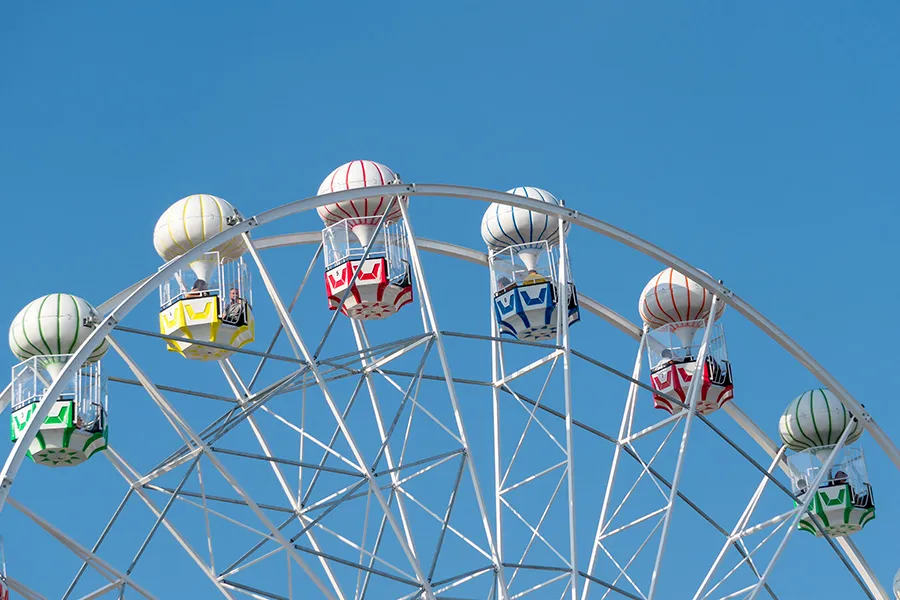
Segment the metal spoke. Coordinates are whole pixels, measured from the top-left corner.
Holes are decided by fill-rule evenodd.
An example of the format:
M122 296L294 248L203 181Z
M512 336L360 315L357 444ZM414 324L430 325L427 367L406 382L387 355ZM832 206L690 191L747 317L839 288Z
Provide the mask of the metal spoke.
M224 466L218 458L165 399L159 391L134 362L110 336L109 341L110 345L119 355L137 378L144 383L145 389L161 410L169 414L185 433L189 435L193 444L203 452L214 466L242 498L246 501L249 508L283 546L325 596L330 599L334 598L331 590L327 588L317 575L294 549L289 545L284 537L251 497Z
M365 462L354 436L341 415L313 356L309 352L284 306L277 291L249 236L244 236L249 251L258 268L281 321L302 356L309 364L310 370L317 381L328 406L354 456L355 461L361 470L366 473L372 492L387 517L388 522L393 530L403 551L414 570L418 581L423 588L428 599L435 600L430 584L426 579L415 554L405 541L402 529L394 517L383 494L366 468Z

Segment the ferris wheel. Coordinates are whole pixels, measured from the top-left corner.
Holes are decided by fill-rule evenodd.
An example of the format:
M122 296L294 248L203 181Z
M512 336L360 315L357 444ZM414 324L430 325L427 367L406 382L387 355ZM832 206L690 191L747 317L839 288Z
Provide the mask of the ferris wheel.
M874 527L879 473L868 474L863 445L900 467L900 452L867 410L796 342L713 276L537 187L516 187L504 193L461 186L406 183L386 165L358 159L328 173L315 196L247 217L222 197L189 195L162 211L151 240L164 265L100 305L63 292L28 303L10 322L9 343L17 362L0 404L10 408L12 447L0 474L0 525L26 523L33 535L6 536L11 568L0 571L0 597L124 598L398 599L779 598L781 584L814 562L828 577L809 577L807 598L844 586L859 598L892 598L868 562L865 540ZM772 392L768 422L757 423L742 407L741 381L760 376L765 365L733 363L726 342L726 326L743 317L820 382ZM656 261L631 316L605 307L591 260L574 255L569 237L575 232L617 242ZM436 200L485 202L480 249L456 244L453 226L440 241L415 235L418 211L416 207ZM46 576L25 578L15 569L27 559L44 565ZM325 228L309 232L297 225L315 209Z

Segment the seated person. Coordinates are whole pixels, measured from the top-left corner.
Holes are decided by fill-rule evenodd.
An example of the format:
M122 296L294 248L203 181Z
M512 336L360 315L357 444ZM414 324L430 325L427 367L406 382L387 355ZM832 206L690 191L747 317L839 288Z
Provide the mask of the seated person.
M98 433L102 431L102 415L100 410L94 411L100 405L93 404L92 409L83 414L77 414L75 422L75 427L88 433Z
M664 348L661 353L661 358L653 368L654 371L664 368L675 363L673 350L668 348Z
M808 484L804 478L797 479L796 486L797 490L796 495L799 497L806 493L808 489Z
M842 470L838 469L833 475L833 476L829 483L832 485L839 485L846 484L848 477L846 473Z
M232 288L229 293L229 303L225 309L222 316L222 322L229 324L238 326L246 324L246 317L247 303L244 299L240 297L238 290L236 288Z
M530 270L524 279L522 285L530 285L534 284L545 283L548 281L546 277L543 276L534 270Z
M208 285L206 281L202 279L197 279L193 285L190 291L185 294L185 298L196 298L206 296L208 296Z
M515 283L505 276L501 276L497 280L497 293L499 294L504 293L515 287Z

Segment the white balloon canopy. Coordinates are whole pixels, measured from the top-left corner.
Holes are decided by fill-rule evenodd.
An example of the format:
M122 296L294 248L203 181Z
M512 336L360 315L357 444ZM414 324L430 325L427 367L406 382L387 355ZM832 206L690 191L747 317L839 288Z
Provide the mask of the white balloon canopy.
M639 301L639 313L644 323L652 329L678 323L687 323L673 329L675 333L685 346L691 346L696 333L703 325L690 323L709 318L713 296L697 283L672 268L667 268L660 272L649 281L642 292ZM719 302L717 306L715 320L720 318L726 307L725 302Z
M863 431L862 426L852 418L851 413L826 389L814 389L803 393L791 402L779 420L779 431L782 441L792 450L801 451L816 447L836 445L847 426L852 429L845 443L849 444L859 439Z
M350 229L362 245L368 245L374 230L389 204L391 196L375 196L329 204L316 208L326 227L351 218ZM339 166L325 178L319 188L317 195L353 189L381 186L391 184L396 179L396 175L389 167L377 162L366 160L356 160ZM390 212L385 217L386 222L390 223L400 219L402 213L399 204L395 203Z
M56 293L37 298L24 307L14 318L9 331L9 345L14 355L20 360L24 361L36 356L52 356L73 354L93 330L85 323L84 319L96 316L96 311L90 304L81 298L68 294ZM91 354L85 364L94 362L102 357L108 349L108 342L104 339ZM49 359L43 363L53 376L57 375L64 365L65 359Z
M481 230L483 240L490 249L496 252L517 245L516 252L528 269L533 270L545 242L551 246L559 243L559 222L557 218L525 209L497 203L492 203L486 210L482 219ZM526 186L510 189L507 193L516 195L562 206L562 202L549 192L535 187Z
M168 208L159 219L154 230L154 246L160 257L167 261L181 255L229 227L228 221L238 214L235 208L223 198L205 194L195 194L181 199ZM238 258L245 252L246 248L241 238L235 238L212 250L219 253L219 261L226 263ZM208 282L211 275L218 266L213 260L201 259L191 263L191 267L198 278Z

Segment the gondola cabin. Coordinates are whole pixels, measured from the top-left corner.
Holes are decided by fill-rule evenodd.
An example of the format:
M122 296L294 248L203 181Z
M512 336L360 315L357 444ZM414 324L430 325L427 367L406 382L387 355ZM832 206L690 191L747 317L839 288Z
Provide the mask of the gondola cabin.
M728 359L724 333L720 324L714 324L710 336L706 357L702 364L698 361L706 320L700 319L695 321L670 323L646 333L648 337L647 343L651 385L655 392L653 396L655 407L673 414L682 410L690 402L689 389L697 376L700 387L696 409L702 414L708 414L717 410L734 397L731 364ZM673 397L682 403L674 402Z
M538 341L555 339L559 325L561 293L557 272L558 248L552 248L545 240L508 247L490 254L490 264L494 287L493 298L495 317L501 333L521 340ZM566 283L566 306L562 312L570 325L580 320L580 314L576 289L572 278L568 277Z
M864 455L861 447L849 446L841 449L838 456L817 487L809 494L808 507L811 513L803 516L798 525L799 529L822 538L822 531L833 537L850 535L863 529L875 516L875 504L872 489L867 473ZM823 466L823 461L834 446L810 448L789 457L791 467L793 492L798 497L802 497L810 492L809 487Z
M809 512L803 515L798 525L799 529L816 535L845 536L858 532L875 518L875 503L862 448L857 443L863 432L862 426L828 389L821 388L806 391L791 402L779 420L779 434L785 445L796 453L788 456L792 487L795 496L807 504ZM826 472L821 473L845 432L846 438ZM813 486L818 475L822 475L817 484Z
M404 306L413 301L413 290L407 243L401 223L386 224L372 239L375 227L368 222L379 220L370 218L361 219L353 218L342 220L324 229L322 233L326 268L325 281L329 310L336 310L340 307L341 312L353 319L366 320L384 319L396 313ZM364 261L365 249L370 240L373 244Z
M223 359L233 354L235 348L240 348L254 341L255 333L250 274L242 258L223 262L218 252L209 252L188 267L178 271L160 287L160 307L159 322L161 334L179 339L167 339L168 351L176 352L189 359L205 361Z
M50 412L29 446L27 455L36 463L54 467L78 465L107 447L108 435L106 380L101 370L101 360L84 366L70 379L54 402ZM39 402L71 355L47 355L33 357L14 366L12 370L11 429L11 441L17 441L34 417Z

